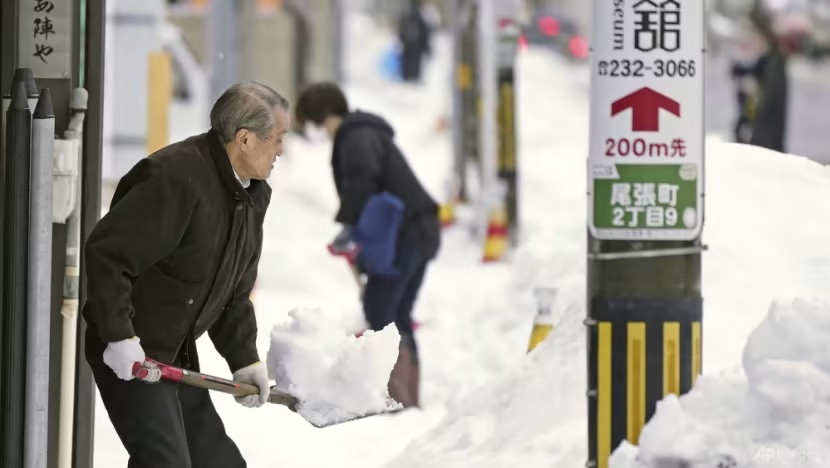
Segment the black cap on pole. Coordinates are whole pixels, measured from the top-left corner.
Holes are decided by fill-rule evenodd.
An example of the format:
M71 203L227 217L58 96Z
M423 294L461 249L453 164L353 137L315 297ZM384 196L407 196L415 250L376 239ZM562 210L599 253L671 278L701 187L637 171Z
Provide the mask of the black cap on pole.
M33 97L37 96L38 92L36 83L33 74L32 69L28 68L19 68L15 70L13 79L13 83L22 82L25 84L25 90L27 97Z
M48 88L44 88L40 93L35 110L34 109L33 118L36 119L46 119L55 117L51 100L50 92Z

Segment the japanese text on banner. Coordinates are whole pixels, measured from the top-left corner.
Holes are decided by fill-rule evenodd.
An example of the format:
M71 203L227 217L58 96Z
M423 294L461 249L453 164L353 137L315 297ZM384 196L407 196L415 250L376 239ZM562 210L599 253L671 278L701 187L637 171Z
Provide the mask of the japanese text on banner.
M73 0L20 0L19 23L21 30L18 43L19 59L19 67L24 68L30 68L36 78L70 78L71 64L71 53L73 45L73 31L78 32L73 28L72 15Z

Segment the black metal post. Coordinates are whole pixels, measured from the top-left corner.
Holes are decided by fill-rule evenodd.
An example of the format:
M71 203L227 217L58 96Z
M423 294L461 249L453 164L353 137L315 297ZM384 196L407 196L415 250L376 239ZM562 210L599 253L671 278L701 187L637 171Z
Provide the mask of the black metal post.
M85 86L88 92L88 107L86 113L81 173L82 177L81 278L79 304L83 304L86 299L83 254L83 245L100 217L101 199L101 176L102 172L104 68L106 1L87 2L86 21ZM78 321L76 357L77 361L77 371L75 413L75 429L73 462L74 468L92 468L94 455L95 386L91 371L85 359L85 345L86 323L80 316Z
M0 73L0 90L10 90L12 87L14 71L17 65L18 45L19 1L8 1L4 0L0 2L0 29L2 32L0 39ZM1 149L5 149L5 141L2 141L3 145Z
M19 81L14 84L11 103L7 112L6 143L3 202L4 206L2 276L3 282L2 313L4 336L0 345L3 349L1 370L3 374L2 405L4 409L2 425L3 443L3 467L18 467L23 465L24 396L25 374L27 274L28 239L29 171L31 144L31 113L27 100L26 83Z

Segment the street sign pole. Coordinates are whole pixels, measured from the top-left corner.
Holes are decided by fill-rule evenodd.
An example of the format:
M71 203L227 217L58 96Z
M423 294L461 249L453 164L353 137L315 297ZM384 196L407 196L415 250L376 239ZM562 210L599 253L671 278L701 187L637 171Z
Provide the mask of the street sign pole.
M452 123L453 155L451 177L447 203L454 204L462 198L460 194L464 175L464 162L463 153L464 149L462 137L463 133L463 94L470 86L471 78L469 66L462 61L462 41L465 27L463 10L467 10L463 0L450 0L452 44L452 75L451 82L447 84L452 89Z
M439 215L442 226L448 226L455 222L455 208L459 204L467 201L466 190L466 173L467 153L472 151L467 125L470 120L477 117L475 110L470 108L469 97L472 91L473 70L470 63L472 53L470 49L475 42L468 40L469 33L470 0L450 0L449 4L452 46L451 79L448 84L452 92L452 114L451 129L453 148L452 163L446 189L445 199L440 208Z
M455 154L453 164L454 184L452 196L459 203L470 202L467 180L467 170L470 165L477 164L479 149L478 133L479 121L479 89L480 79L477 67L478 45L478 4L472 0L456 0L456 25L458 32L457 58L453 72L455 96L454 101L453 129Z
M497 85L497 19L495 7L492 1L481 0L478 5L478 25L477 70L480 86L480 114L478 115L479 129L478 137L481 174L480 210L479 231L482 237L486 237L486 226L493 210L500 205L503 195L497 172L497 133L496 111L498 94Z
M516 14L514 9L509 9L499 17L497 66L497 86L498 90L497 107L497 147L498 177L505 189L505 203L510 244L514 247L518 245L519 233L519 210L517 165L515 83L515 64L518 46L518 28L515 18Z
M624 439L636 445L642 428L655 411L656 403L669 393L682 394L689 390L702 369L702 298L700 284L704 198L704 2L683 0L642 0L620 1L594 0L591 78L591 118L588 168L588 316L586 320L588 340L589 467L607 468L609 455Z

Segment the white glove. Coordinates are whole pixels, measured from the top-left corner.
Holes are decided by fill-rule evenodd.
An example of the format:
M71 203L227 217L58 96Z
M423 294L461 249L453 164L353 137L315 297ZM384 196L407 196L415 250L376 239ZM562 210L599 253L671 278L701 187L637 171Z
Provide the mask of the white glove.
M253 408L262 406L268 402L270 394L270 384L268 378L266 366L260 361L240 369L233 373L233 378L234 382L251 384L259 388L259 394L237 397L235 398L237 402L246 407Z
M145 362L145 353L141 345L139 337L134 337L120 341L108 343L107 347L103 354L104 363L111 368L120 379L128 381L133 379L133 367L136 362L141 363Z

